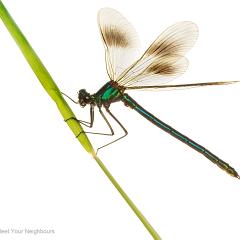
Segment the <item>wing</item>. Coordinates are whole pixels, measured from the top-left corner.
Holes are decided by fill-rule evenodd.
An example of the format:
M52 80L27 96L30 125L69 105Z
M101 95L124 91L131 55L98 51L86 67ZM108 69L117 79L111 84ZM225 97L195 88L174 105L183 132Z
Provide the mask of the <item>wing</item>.
M127 89L142 86L146 88L151 85L151 86L155 86L160 85L169 81L183 74L187 68L188 64L187 60L184 56L187 51L194 45L198 36L198 28L194 23L187 21L183 22L180 22L172 26L167 29L153 42L140 59L133 64L127 69L117 78L116 82Z
M130 89L137 90L179 90L193 88L208 86L215 86L224 85L228 85L236 83L239 83L240 81L222 81L220 82L202 82L198 83L184 84L180 84L172 85L174 84L168 85L164 84L166 85L154 86L144 86L128 87L127 90L132 90Z
M136 59L139 47L139 40L137 33L133 27L120 13L113 9L109 8L104 8L99 11L98 16L98 22L102 38L105 48L105 54L106 66L108 74L111 80L115 81L121 73L131 65Z

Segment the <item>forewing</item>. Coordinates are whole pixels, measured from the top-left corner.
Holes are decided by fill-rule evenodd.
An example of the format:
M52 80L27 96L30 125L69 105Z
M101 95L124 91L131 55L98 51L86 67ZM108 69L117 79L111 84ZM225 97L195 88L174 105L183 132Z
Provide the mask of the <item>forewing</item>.
M118 84L125 87L125 88L130 87L138 86L159 85L167 82L183 74L187 68L188 64L187 60L184 56L187 51L193 46L196 41L198 34L198 29L196 25L192 22L184 21L176 24L170 27L166 30L153 42L140 59L133 64L120 75L117 80Z
M131 65L136 59L138 53L139 47L139 39L137 33L133 27L120 13L113 9L109 8L104 8L99 11L98 16L98 22L102 38L105 48L105 55L107 71L109 76L111 80L115 81L121 73Z

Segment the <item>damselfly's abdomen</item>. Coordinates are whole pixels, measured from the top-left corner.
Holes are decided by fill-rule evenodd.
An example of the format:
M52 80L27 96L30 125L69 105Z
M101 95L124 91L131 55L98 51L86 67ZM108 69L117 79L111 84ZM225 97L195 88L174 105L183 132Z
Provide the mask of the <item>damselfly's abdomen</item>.
M126 106L128 106L132 108L155 125L163 130L192 148L202 154L211 161L229 174L234 177L240 178L236 170L227 163L222 160L205 148L199 144L189 138L176 130L153 115L146 110L142 107L133 99L127 94L123 94L122 100Z

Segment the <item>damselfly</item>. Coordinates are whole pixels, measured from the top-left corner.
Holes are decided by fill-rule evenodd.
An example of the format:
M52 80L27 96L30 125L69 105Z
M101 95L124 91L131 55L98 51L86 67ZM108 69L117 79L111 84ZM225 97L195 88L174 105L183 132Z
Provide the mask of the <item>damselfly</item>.
M187 21L176 23L167 29L156 39L139 59L135 61L138 50L139 43L137 33L131 24L117 11L109 8L104 8L99 11L98 16L98 22L105 49L105 55L107 72L110 79L100 90L93 94L89 94L85 89L81 89L78 93L78 100L76 101L64 94L66 96L75 103L80 105L81 107L90 106L90 122L84 121L71 117L65 121L72 119L78 121L84 125L91 128L94 121L94 109L97 107L101 115L110 129L111 133L84 132L87 133L105 135L114 135L113 129L102 110L103 107L107 114L111 116L119 125L124 130L124 135L104 145L97 149L98 150L111 144L126 136L128 133L125 128L110 110L110 105L115 102L122 101L124 105L133 109L145 118L155 125L200 153L210 160L219 167L236 178L240 178L235 169L202 146L176 130L147 111L125 92L129 90L148 89L166 90L177 89L215 85L223 85L233 83L237 81L225 82L209 82L186 84L170 85L166 83L183 74L188 66L188 62L184 55L194 44L198 36L198 28L194 23ZM75 136L78 137L82 132Z

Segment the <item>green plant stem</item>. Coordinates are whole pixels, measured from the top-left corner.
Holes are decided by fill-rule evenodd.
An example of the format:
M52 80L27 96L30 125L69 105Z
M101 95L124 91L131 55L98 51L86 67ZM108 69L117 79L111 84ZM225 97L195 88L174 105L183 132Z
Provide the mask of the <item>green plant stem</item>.
M104 172L115 187L125 200L137 216L139 219L155 240L161 240L160 236L158 234L151 225L132 201L127 195L121 187L108 170L104 165L100 159L96 156L94 157L98 164Z
M64 119L67 119L74 116L73 112L64 99L59 89L53 80L51 76L43 64L40 59L31 46L12 18L3 4L1 0L0 1L0 16L3 22L17 44L35 74L46 91L52 99L56 104L58 108ZM78 138L79 141L88 153L90 153L96 161L105 174L109 179L121 195L143 224L155 240L159 240L161 239L157 233L131 200L124 191L108 170L102 162L96 155L91 143L85 133L82 133ZM77 121L71 120L66 122L74 134L76 136L82 129L81 125Z

